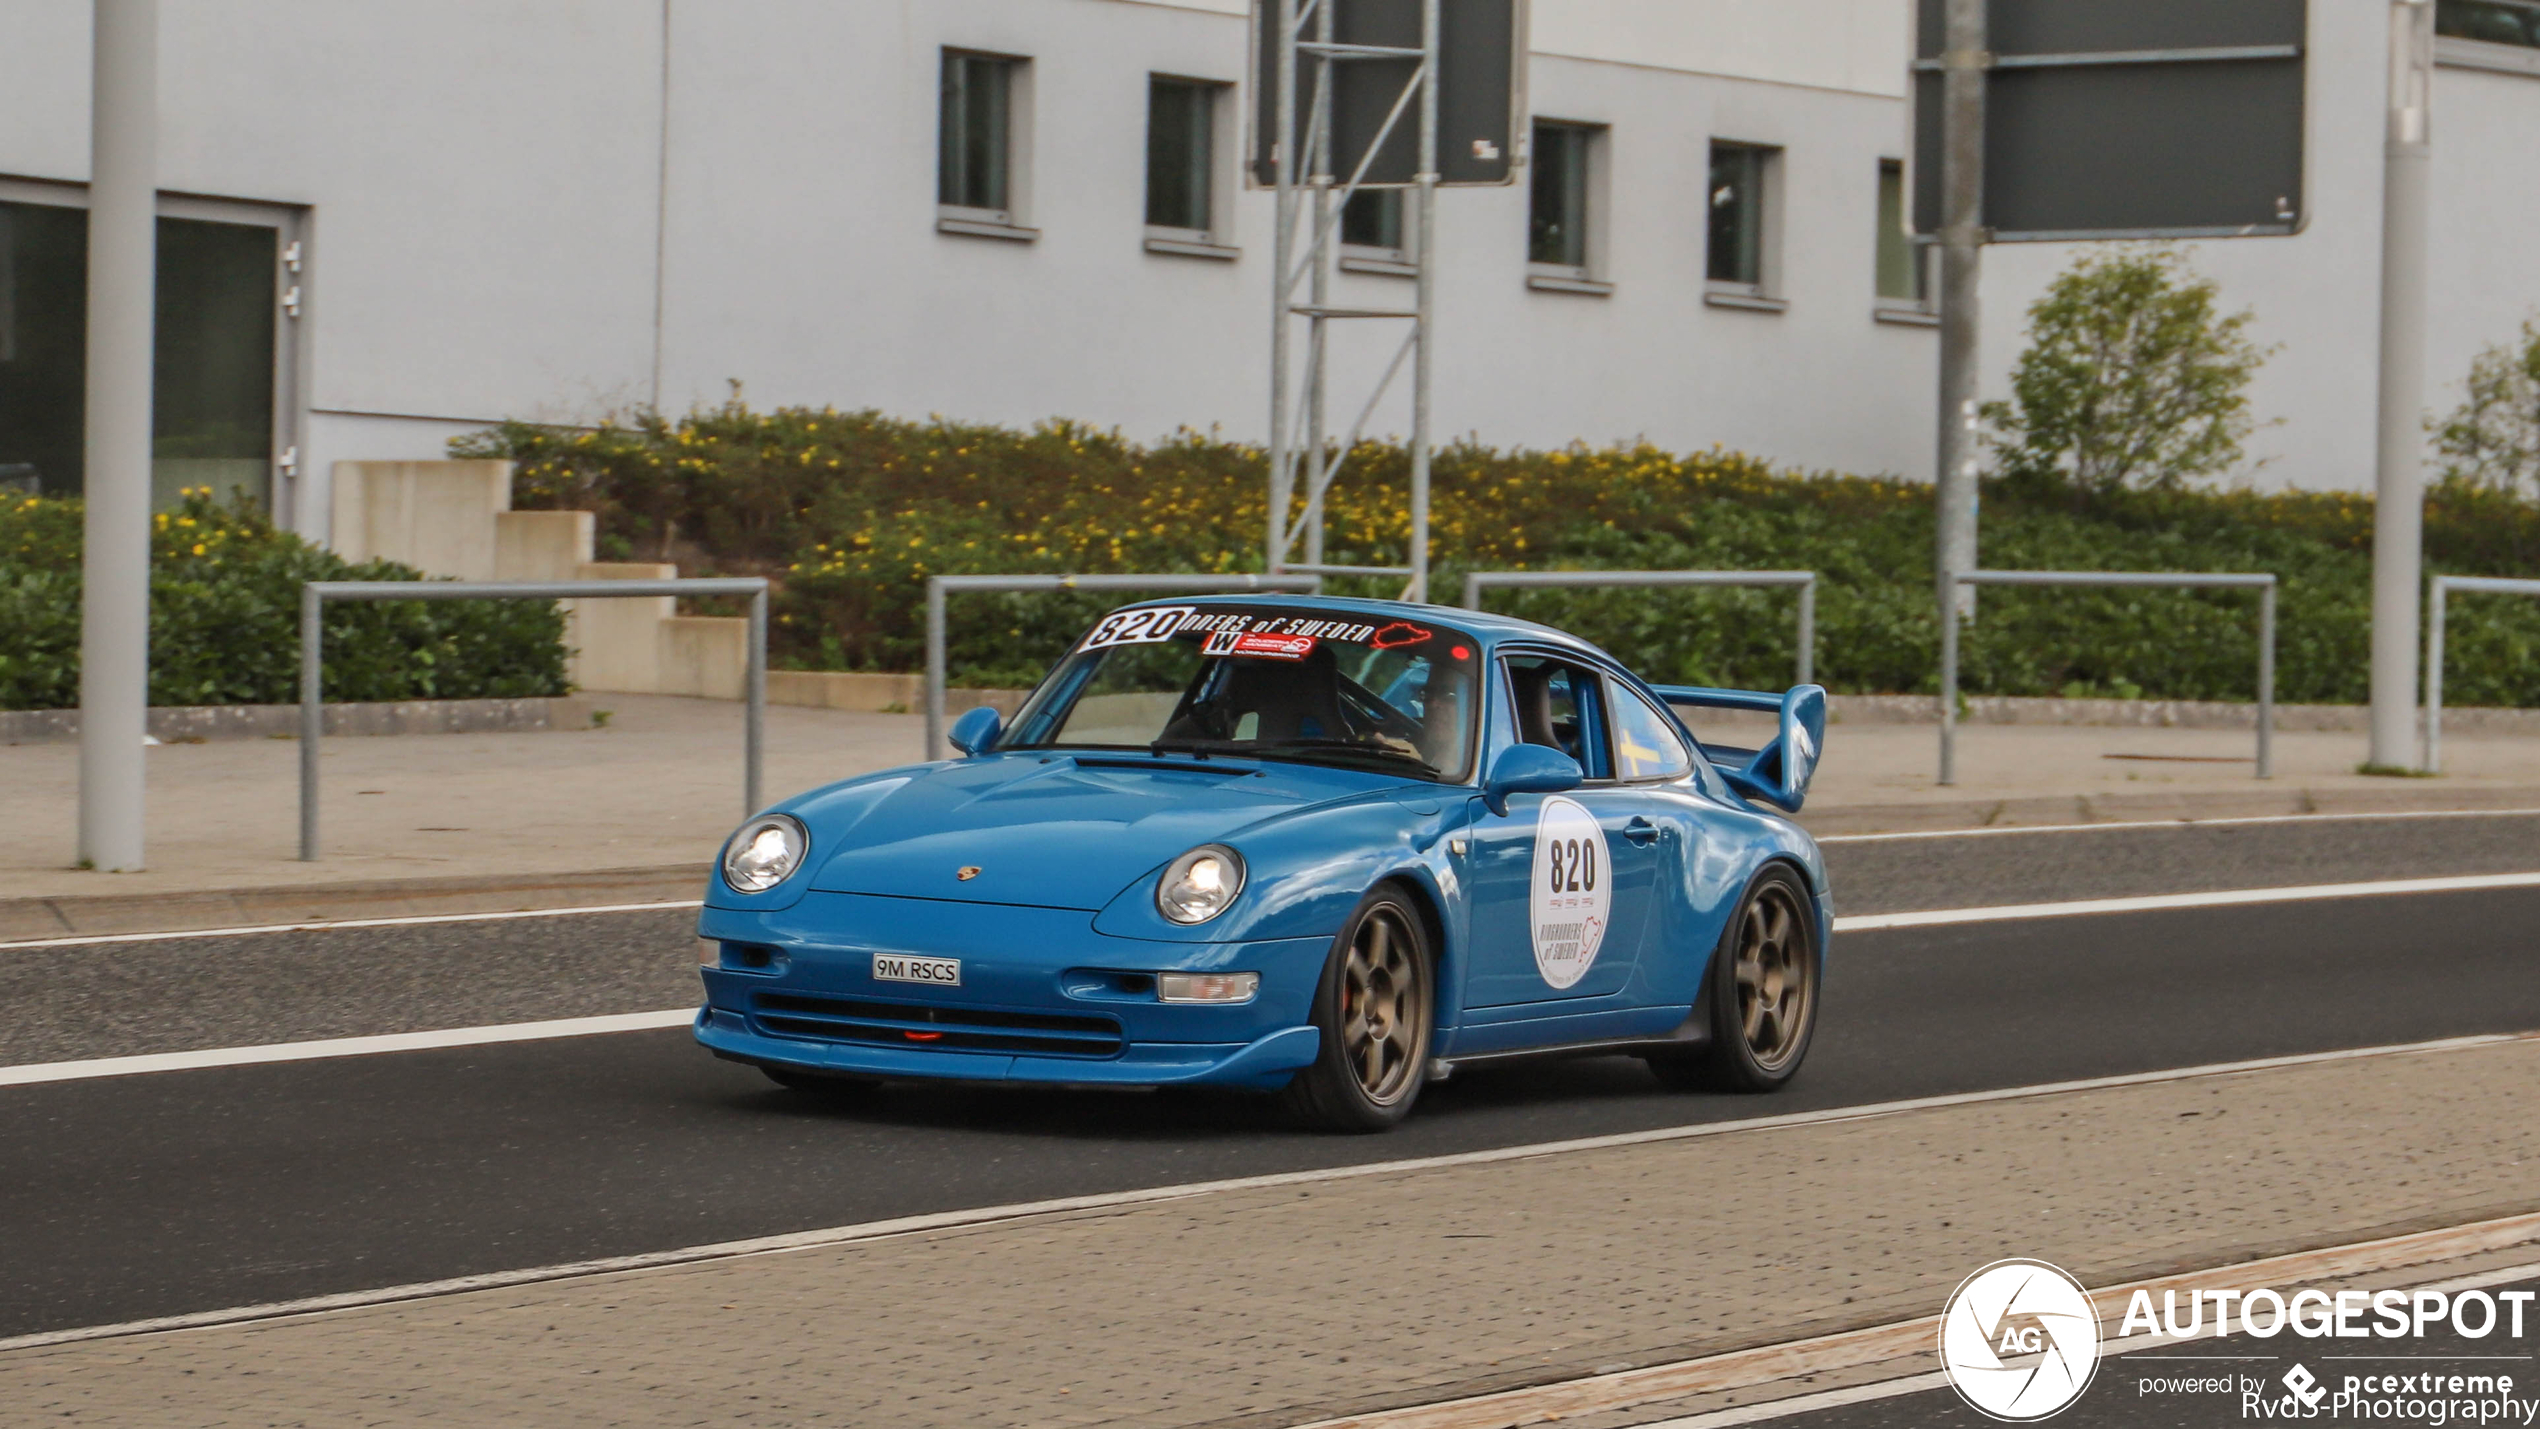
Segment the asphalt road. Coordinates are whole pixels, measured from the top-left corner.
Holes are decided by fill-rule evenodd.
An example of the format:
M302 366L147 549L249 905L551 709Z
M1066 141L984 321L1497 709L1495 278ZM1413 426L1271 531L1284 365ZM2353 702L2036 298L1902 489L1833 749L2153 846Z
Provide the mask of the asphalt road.
M617 1013L675 1006L695 1000L693 910L346 929L238 938L180 939L58 948L0 949L0 1066ZM2540 870L2540 815L2476 815L2231 823L1830 840L1826 846L1840 914L1857 914L2421 876Z
M2265 1337L2241 1334L2100 1360L2092 1383L2052 1421L2061 1429L2197 1429L2269 1419L2362 1421L2412 1425L2451 1423L2525 1423L2524 1413L2540 1394L2540 1315L2527 1315L2519 1337L2501 1312L2486 1335L2467 1337L2444 1323L2429 1325L2424 1335L2382 1339L2304 1338L2287 1330ZM1933 1429L1994 1424L1947 1387L1768 1420L1777 1429ZM2449 1383L2454 1376L2507 1377L2513 1382L2506 1395L2453 1391ZM2299 1366L2308 1392L2328 1394L2313 1408L2287 1408L2292 1391L2284 1381ZM2486 1294L2540 1289L2540 1282L2487 1286ZM2185 1389L2182 1385L2226 1380L2231 1389ZM2404 1384L2393 1393L2377 1382L2395 1376ZM2499 1399L2508 1396L2515 1402L2509 1414L2499 1415ZM2402 1413L2370 1407L2398 1399ZM2437 1375L2444 1383L2431 1395L2422 1387ZM2485 1324L2483 1311L2471 1311L2467 1324ZM2483 1400L2485 1419L2464 1403ZM2446 1401L2438 1410L2424 1407L2428 1399Z
M2540 1028L2540 982L2531 967L2540 888L1851 933L1839 940L1811 1065L1789 1092L1769 1100L1671 1094L1622 1058L1473 1072L1432 1090L1411 1123L1385 1138L1335 1138L1287 1130L1256 1100L1227 1096L893 1087L859 1100L808 1100L699 1053L677 1030L0 1088L0 1336L702 1243L952 1208L1367 1161L2295 1052ZM5 1062L636 1010L692 998L686 915L647 913L0 953L0 993L13 1009ZM2123 867L2174 867L2173 830L1837 845L1911 853L1885 906L1923 902L1917 869L1938 869L2004 903L2131 892ZM2486 821L2477 839L2453 839L2450 821L2365 824L2320 848L2317 826L2245 825L2228 886L2333 882L2365 860L2373 877L2494 870L2500 843L2537 867L2531 822ZM1849 911L1877 910L1881 889L1858 867L1843 870ZM2269 863L2248 844L2302 829L2304 859ZM2111 840L2084 854L2040 840Z

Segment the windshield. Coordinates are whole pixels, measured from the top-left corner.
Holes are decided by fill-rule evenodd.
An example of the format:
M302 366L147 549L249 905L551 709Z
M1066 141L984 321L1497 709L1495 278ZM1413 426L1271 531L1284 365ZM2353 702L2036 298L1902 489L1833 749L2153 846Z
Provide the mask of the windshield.
M1418 622L1274 607L1138 607L1112 613L1090 631L1022 710L1001 748L1102 748L1298 759L1403 773L1419 778L1456 783L1466 777L1472 740L1477 644L1467 635Z

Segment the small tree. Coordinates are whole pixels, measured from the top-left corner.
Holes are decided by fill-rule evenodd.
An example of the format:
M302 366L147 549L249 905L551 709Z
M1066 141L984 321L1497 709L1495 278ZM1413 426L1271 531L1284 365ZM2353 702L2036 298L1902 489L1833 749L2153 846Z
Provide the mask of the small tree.
M2444 460L2443 477L2513 496L2540 495L2540 328L2528 319L2521 325L2519 341L2491 346L2474 358L2466 384L2466 399L2449 418L2431 425Z
M2246 387L2267 353L2244 336L2253 312L2220 313L2218 284L2196 275L2174 249L2140 249L2082 258L2058 277L2028 312L2030 343L2013 371L2013 401L1988 403L1984 410L2007 473L2066 480L2081 494L2102 494L2126 487L2173 489L2188 479L2220 473L2239 462L2250 423Z

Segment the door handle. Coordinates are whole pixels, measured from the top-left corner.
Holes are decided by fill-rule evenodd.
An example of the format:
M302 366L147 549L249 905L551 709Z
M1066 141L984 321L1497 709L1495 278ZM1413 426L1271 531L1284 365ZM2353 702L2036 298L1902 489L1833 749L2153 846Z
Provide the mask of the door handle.
M1660 827L1643 817L1635 816L1624 825L1623 832L1625 838L1636 844L1647 844L1658 838L1661 832Z

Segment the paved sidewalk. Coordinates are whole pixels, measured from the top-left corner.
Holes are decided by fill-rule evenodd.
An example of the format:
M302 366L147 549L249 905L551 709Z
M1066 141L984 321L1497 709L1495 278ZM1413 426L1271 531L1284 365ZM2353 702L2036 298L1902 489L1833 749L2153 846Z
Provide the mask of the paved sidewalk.
M0 940L150 923L149 917L107 906L67 920L25 902L277 890L245 900L210 898L178 925L403 911L438 890L467 907L522 907L640 897L647 887L686 897L741 810L742 710L730 702L622 695L594 701L613 715L604 730L329 739L322 750L324 861L297 862L297 744L287 739L164 746L149 749L150 871L112 875L74 870L77 748L71 745L0 746L0 778L8 817L0 822ZM2446 742L2451 774L2438 780L2364 778L2351 772L2363 753L2361 736L2337 731L2279 734L2277 778L2255 781L2246 730L2080 726L1969 726L1960 737L1960 785L1935 786L1936 732L1931 726L1835 725L1805 821L1822 833L2397 808L2540 807L2540 738L2458 736ZM913 759L921 742L919 717L780 707L768 711L768 797Z
M2096 1285L2521 1213L2540 1207L2540 1119L2532 1115L2540 1039L2396 1056L1279 1186L249 1324L31 1349L0 1355L0 1422L15 1424L401 1424L1280 1425L1932 1316L1965 1273L2008 1254L2046 1257Z

